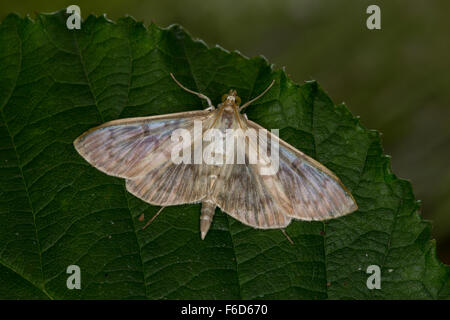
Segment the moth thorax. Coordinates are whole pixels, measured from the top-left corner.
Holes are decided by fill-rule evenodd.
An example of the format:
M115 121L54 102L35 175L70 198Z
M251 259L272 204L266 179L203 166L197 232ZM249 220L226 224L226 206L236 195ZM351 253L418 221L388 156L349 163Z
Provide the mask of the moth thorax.
M224 111L230 113L234 112L233 111L233 107L231 105L227 105L224 107Z
M202 241L204 239L209 229L212 222L213 218L215 212L216 204L214 203L210 200L204 200L203 202L202 200L202 205L200 219L200 228Z

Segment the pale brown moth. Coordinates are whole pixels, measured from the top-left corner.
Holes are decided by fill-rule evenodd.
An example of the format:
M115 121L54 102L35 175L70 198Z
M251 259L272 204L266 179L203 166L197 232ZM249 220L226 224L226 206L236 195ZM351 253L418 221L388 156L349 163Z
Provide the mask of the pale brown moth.
M233 89L222 97L222 102L215 108L208 97L184 87L170 74L176 83L185 90L207 101L209 107L204 110L185 112L154 116L123 119L107 122L84 133L74 141L75 148L91 165L109 175L126 178L126 189L135 196L150 204L162 207L150 222L167 206L201 202L200 229L203 240L210 227L216 207L241 222L254 228L265 229L284 228L289 225L292 219L307 220L324 220L339 217L357 210L357 205L353 197L335 174L318 162L250 120L241 111L263 95L272 87L274 81L257 97L240 106L241 100ZM200 147L204 149L213 142L204 140L205 131L212 128L225 132L228 129L241 129L244 133L249 129L261 130L273 141L279 144L279 163L277 173L270 175L260 175L261 164L242 163L238 164L174 163L171 158L171 153L175 147L175 143L170 136L179 128L185 129L194 136L189 146L190 150ZM244 152L246 160L252 152L259 154L261 152L255 144L249 143ZM194 121L201 121L202 132L194 132Z

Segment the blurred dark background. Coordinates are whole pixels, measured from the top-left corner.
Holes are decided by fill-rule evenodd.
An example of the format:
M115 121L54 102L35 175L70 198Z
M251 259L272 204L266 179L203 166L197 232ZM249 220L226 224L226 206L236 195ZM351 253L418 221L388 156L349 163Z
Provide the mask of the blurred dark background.
M422 216L433 221L433 235L437 241L438 254L443 261L450 265L450 89L450 1L441 0L377 1L353 0L230 0L226 1L184 0L145 1L141 0L109 0L65 1L49 0L33 1L24 0L20 1L3 1L0 5L0 20L11 12L33 16L38 12L52 12L74 4L80 5L82 17L86 18L90 13L105 14L112 20L128 14L148 25L152 21L164 27L174 23L182 24L194 37L202 39L211 46L217 44L229 50L238 50L246 56L263 55L277 67L285 67L290 77L299 83L312 79L316 79L336 103L345 102L354 115L359 115L363 124L369 128L381 131L386 154L392 155L392 167L397 176L411 180L417 199L422 200ZM375 3L381 7L382 30L368 30L366 26L366 7Z

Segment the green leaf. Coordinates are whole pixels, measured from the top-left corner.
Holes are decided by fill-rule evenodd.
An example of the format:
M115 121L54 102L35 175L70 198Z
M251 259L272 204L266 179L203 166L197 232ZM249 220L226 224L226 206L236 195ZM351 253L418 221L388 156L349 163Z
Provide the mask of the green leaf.
M434 243L430 241L430 224L422 220L409 182L399 179L391 172L389 158L383 155L379 134L363 127L344 105L335 105L315 81L297 85L288 78L284 71L275 69L262 57L249 59L236 52L228 52L218 47L210 48L200 41L194 40L178 25L163 29L153 24L147 27L128 17L113 23L104 17L89 16L80 30L67 30L65 22L67 16L62 12L54 14L39 14L35 21L10 15L0 25L0 298L29 299L147 298L152 299L253 299L257 298L286 299L394 299L450 298L449 268L437 260ZM108 176L90 166L73 150L73 140L87 129L112 119L170 113L204 108L206 103L180 89L167 75L173 71L182 83L211 97L215 104L229 88L236 88L244 102L260 93L272 78L277 82L270 92L248 110L248 117L267 128L280 128L281 137L333 170L352 192L360 208L356 213L327 222L293 222L286 230L296 244L292 246L279 230L256 230L245 226L217 210L212 228L204 241L199 240L199 205L186 205L167 208L145 231L140 228L159 208L148 205L125 191L124 180ZM81 290L69 290L66 286L68 265L78 265L81 269ZM368 265L378 265L381 269L381 290L369 290L366 285Z

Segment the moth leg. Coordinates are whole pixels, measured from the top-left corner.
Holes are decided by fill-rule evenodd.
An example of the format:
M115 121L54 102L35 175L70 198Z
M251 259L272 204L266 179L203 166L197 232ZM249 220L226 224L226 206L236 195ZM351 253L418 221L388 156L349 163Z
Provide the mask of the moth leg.
M161 207L155 215L148 221L144 227L142 227L142 230L146 229L155 219L161 212L165 207L164 205L163 207Z
M289 237L285 230L286 229L280 229L281 231L291 244L294 245L294 244L293 240Z
M172 73L169 74L176 83L179 86L183 89L188 92L196 95L200 98L206 100L208 104L208 108L205 110L211 110L211 111L215 109L215 107L213 106L211 101L210 98L203 94L198 92L193 91L185 87L176 79Z

